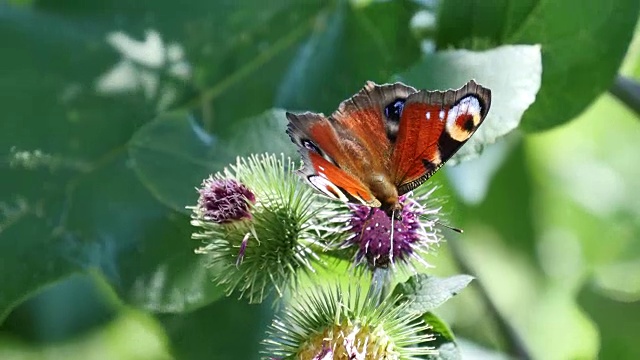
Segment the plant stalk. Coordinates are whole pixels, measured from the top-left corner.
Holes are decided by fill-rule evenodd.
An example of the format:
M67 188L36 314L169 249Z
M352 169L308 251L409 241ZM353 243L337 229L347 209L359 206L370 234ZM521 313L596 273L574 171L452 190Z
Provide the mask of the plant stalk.
M492 300L482 282L471 268L461 251L456 241L448 241L447 243L451 251L453 258L460 270L464 273L474 276L476 279L474 283L479 292L482 299L495 320L499 330L503 338L506 342L508 353L515 357L516 359L531 360L532 358L526 346L516 331L501 313L495 304Z
M634 80L627 77L621 76L617 76L612 86L609 90L611 94L640 116L640 83Z

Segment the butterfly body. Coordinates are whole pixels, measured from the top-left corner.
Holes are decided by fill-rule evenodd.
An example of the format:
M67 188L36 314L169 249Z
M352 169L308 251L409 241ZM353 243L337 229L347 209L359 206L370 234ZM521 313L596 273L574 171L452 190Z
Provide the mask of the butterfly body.
M420 185L436 172L469 138L483 121L489 109L491 98L491 91L471 81L458 90L440 91L417 90L401 83L378 85L368 81L364 88L352 97L342 102L334 113L327 118L322 114L307 112L299 114L287 113L289 123L287 131L293 142L297 144L304 163L301 174L313 187L331 198L380 208L390 214L401 209L398 197Z

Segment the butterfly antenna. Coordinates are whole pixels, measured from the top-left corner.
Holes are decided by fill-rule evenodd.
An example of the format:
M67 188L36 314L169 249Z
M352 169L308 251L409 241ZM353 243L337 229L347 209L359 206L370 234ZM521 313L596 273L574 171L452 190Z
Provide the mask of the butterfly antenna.
M453 227L438 221L436 221L436 224L442 226L458 233L463 233L463 230L458 228Z

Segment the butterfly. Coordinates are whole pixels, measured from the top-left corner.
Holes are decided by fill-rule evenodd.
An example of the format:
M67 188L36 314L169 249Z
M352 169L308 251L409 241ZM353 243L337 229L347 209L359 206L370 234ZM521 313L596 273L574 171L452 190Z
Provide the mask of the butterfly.
M381 85L368 81L362 90L340 104L337 110L328 117L319 113L307 112L296 114L287 112L288 125L287 132L293 142L297 145L304 164L299 173L310 185L328 197L371 207L377 207L396 218L402 208L398 197L423 184L459 150L483 122L489 110L491 102L491 91L472 80L459 89L444 91L419 90L399 82Z

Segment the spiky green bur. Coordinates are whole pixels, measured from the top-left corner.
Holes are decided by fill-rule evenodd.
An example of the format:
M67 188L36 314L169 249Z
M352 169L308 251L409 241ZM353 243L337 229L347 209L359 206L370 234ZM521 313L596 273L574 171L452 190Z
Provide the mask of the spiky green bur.
M248 214L236 217L233 221L213 221L212 217L207 215L207 209L200 206L189 207L192 211L192 224L200 229L191 236L204 244L196 251L210 257L214 280L226 289L228 295L234 292L254 303L260 302L274 289L277 295L282 296L286 288L295 284L300 272L313 272L318 260L317 249L323 249L326 238L334 235L322 229L323 224L336 215L307 185L303 184L294 172L295 165L288 157L263 154L238 159L236 164L211 177L211 186L232 179L250 191L254 198L247 201Z
M339 288L329 289L317 289L301 297L298 303L287 309L282 316L273 321L268 331L268 337L265 341L265 359L299 359L303 360L324 359L355 359L370 360L387 359L391 360L410 359L419 359L424 355L435 353L434 348L425 345L434 338L428 334L429 326L422 321L420 314L406 311L406 303L398 302L398 297L387 297L380 303L367 297L363 298L357 286L355 291L344 291Z

